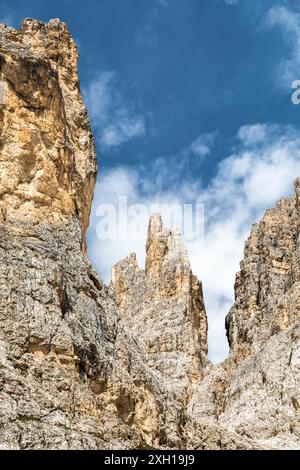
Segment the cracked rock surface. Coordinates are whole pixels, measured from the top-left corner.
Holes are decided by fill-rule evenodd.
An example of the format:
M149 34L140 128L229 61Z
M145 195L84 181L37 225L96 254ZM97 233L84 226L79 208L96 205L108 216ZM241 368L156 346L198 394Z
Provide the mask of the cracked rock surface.
M300 449L300 443L300 257L300 179L295 182L295 193L293 197L280 200L274 208L268 210L260 223L254 225L250 236L245 245L244 259L241 263L241 269L236 278L235 291L236 300L226 319L226 325L230 347L229 357L220 366L214 366L198 388L188 406L188 412L193 423L188 431L191 447L205 447L207 443L201 436L194 433L193 426L211 422L217 424L219 430L234 432L239 438L246 439L252 448L281 449ZM223 447L221 438L219 444Z
M150 219L146 249L147 253L145 270L138 268L136 254L131 255L113 267L111 286L116 295L116 299L122 322L128 326L138 336L146 351L147 363L156 373L169 389L182 391L198 384L202 379L204 369L208 366L207 353L207 319L203 299L202 284L192 273L187 253L180 234L175 230L168 230L163 224L159 214L154 214Z
M27 18L19 31L0 25L0 77L3 94L0 109L0 372L0 448L5 449L61 449L140 448L146 445L180 447L179 428L181 408L177 403L172 392L166 392L144 360L144 352L131 332L119 322L119 314L111 294L94 271L85 255L85 237L97 168L93 140L86 111L81 98L77 73L77 49L64 23L54 19L46 24Z
M296 181L294 197L282 200L254 226L245 247L245 256L236 279L236 299L225 321L231 353L222 364L214 365L207 359L207 321L201 283L193 274L180 234L163 226L160 216L155 215L150 219L145 270L138 267L135 254L114 266L111 287L105 286L87 259L85 241L97 169L93 139L86 110L81 97L77 69L77 48L65 24L56 19L46 24L27 18L19 31L0 24L0 449L143 449L147 448L208 449L300 449L300 244L299 231L300 209L300 182Z

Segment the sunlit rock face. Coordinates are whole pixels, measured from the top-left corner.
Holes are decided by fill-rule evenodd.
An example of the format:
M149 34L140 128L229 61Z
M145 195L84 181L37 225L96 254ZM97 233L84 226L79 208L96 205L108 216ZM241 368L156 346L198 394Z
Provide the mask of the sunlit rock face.
M189 437L191 446L208 446L201 433L195 434L195 426L201 429L206 426L208 421L217 427L222 447L228 445L228 435L223 435L224 431L234 432L237 436L230 438L231 446L234 442L242 448L249 445L254 448L281 449L300 449L300 275L300 217L299 180L296 180L294 197L280 200L275 208L268 210L260 223L254 225L249 238L245 245L245 255L236 279L235 292L236 300L226 319L226 325L230 348L230 354L223 364L214 367L201 383L188 405L188 412L193 425L189 424Z
M249 238L245 245L245 257L241 264L241 269L236 278L236 301L227 317L228 335L230 345L232 350L240 348L252 351L260 349L273 336L288 329L299 318L300 304L300 193L300 179L295 182L295 196L288 199L281 199L273 209L268 210L260 223L254 225Z
M252 230L236 282L236 300L226 320L231 355L221 364L214 366L207 360L207 322L201 282L192 274L186 250L179 232L165 228L159 215L153 215L149 224L146 265L144 271L138 267L135 254L115 265L110 289L103 284L86 257L85 240L97 167L92 135L85 107L81 98L77 70L78 52L65 24L55 19L47 24L27 18L19 31L0 24L0 449L143 449L151 447L162 449L261 449L300 448L300 343L299 181L294 198L281 200Z
M182 409L177 403L172 392L167 395L155 374L147 367L143 350L128 329L119 323L119 314L111 294L94 271L85 255L85 238L96 172L96 164L93 140L85 108L80 93L77 72L77 49L64 23L54 19L47 24L27 19L19 31L0 25L0 290L0 449L66 449L141 448L147 445L159 447L180 447L179 426Z
M97 168L93 140L85 107L80 94L77 70L78 52L75 44L64 23L53 19L47 25L27 18L23 23L20 31L0 25L0 135L1 143L0 208L2 220L16 224L26 224L33 225L45 221L56 224L70 216L77 216L85 232L87 227Z
M134 254L117 264L113 270L111 286L115 292L118 307L121 313L121 320L139 337L145 348L147 355L147 364L171 387L187 387L191 384L196 384L200 382L203 376L203 369L208 365L207 356L207 321L201 283L192 273L186 250L180 234L175 230L170 230L163 226L160 214L156 214L151 217L146 248L147 253L145 270L139 269Z

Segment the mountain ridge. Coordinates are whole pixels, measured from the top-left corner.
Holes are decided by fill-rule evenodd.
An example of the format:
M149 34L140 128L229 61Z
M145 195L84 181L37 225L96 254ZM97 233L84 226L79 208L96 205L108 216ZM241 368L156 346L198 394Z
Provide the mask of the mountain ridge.
M221 364L213 365L207 358L207 321L201 281L192 274L187 253L179 233L165 228L159 215L153 215L149 224L145 270L139 269L134 254L114 266L111 287L105 286L86 256L86 234L97 169L93 137L86 109L81 97L77 69L78 51L66 25L57 19L46 23L27 18L19 30L0 25L0 78L2 90L0 111L0 449L135 449L147 446L162 449L279 449L300 448L300 325L299 321L300 297L299 179L295 184L295 197L282 200L253 227L235 284L236 300L227 317L226 324L230 347L229 357Z

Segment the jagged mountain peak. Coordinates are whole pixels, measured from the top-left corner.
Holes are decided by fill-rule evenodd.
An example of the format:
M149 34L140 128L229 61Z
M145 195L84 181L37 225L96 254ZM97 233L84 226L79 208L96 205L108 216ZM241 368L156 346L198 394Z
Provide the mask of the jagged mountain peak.
M148 363L167 383L171 382L175 386L186 386L191 383L198 383L203 376L203 371L207 364L207 322L201 282L194 276L191 270L185 246L178 230L171 230L165 227L159 214L153 214L150 219L146 247L146 270L138 269L136 255L133 254L114 266L111 286L116 296L117 304L120 310L122 321L130 327L143 342L147 353Z
M126 449L151 447L166 449L300 449L299 411L300 355L299 313L300 309L300 225L299 202L300 180L296 180L294 197L282 200L253 227L236 282L236 300L227 318L227 329L231 349L228 359L214 367L207 358L207 320L201 283L192 272L182 237L177 230L164 227L160 214L153 214L149 223L145 269L139 269L136 256L132 254L114 267L110 289L105 286L88 261L83 250L97 168L93 139L85 107L81 98L77 70L77 48L65 24L56 19L46 23L27 18L19 30L0 25L0 401L0 449Z

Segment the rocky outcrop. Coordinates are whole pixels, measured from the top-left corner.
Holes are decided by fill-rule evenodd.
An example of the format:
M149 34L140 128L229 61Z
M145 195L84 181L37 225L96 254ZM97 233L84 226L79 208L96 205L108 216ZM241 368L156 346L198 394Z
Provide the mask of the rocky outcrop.
M220 445L226 447L228 439L227 431L234 432L237 436L232 440L242 448L249 445L253 448L282 449L300 449L300 336L300 270L300 234L299 230L300 212L300 180L295 185L295 196L288 199L281 199L274 209L268 210L260 223L253 226L251 234L245 246L245 257L241 264L241 270L237 275L235 288L236 300L226 319L226 324L230 348L230 354L223 364L214 367L204 379L189 403L188 412L193 425L190 424L190 446L203 448L208 444L201 434L195 435L194 426L203 426L209 422L216 426L220 436ZM225 431L225 440L222 435Z
M201 283L192 273L185 248L178 231L166 229L158 215L151 217L149 228L145 270L139 268L134 254L114 266L111 289L104 285L86 258L85 240L97 167L92 135L85 107L81 98L77 70L77 49L64 23L54 19L46 24L27 18L19 31L0 25L0 449L126 449L132 448L257 449L300 448L300 303L300 240L299 236L300 204L300 182L296 182L296 193L293 198L281 200L253 229L245 248L245 257L236 281L236 300L226 320L231 355L221 364L214 367L207 359L207 323Z
M1 166L0 194L1 198L0 209L2 221L11 222L15 225L24 224L31 226L44 222L55 224L68 217L75 216L80 220L85 232L88 222L97 168L93 140L85 107L80 94L77 67L78 54L76 46L64 23L54 19L47 24L27 19L23 23L20 31L0 25L0 78L2 86L2 104L0 110Z
M205 310L201 283L192 273L186 250L180 235L176 230L170 230L164 227L160 215L156 214L151 217L148 233L146 264L145 270L138 269L135 253L116 265L113 269L111 286L115 293L122 320L141 341L146 353L147 364L158 374L159 379L164 381L171 389L186 387L200 382L203 376L203 372L208 363L207 356L207 319Z
M81 98L77 73L77 49L65 25L56 19L47 24L27 19L19 31L0 25L0 75L2 91L0 109L0 413L0 448L29 449L60 449L139 448L145 445L180 447L179 430L182 412L171 391L167 393L146 363L143 350L129 330L119 322L119 315L111 294L98 277L85 256L85 238L96 172L94 145L86 111Z
M260 223L253 226L250 236L245 246L245 257L241 264L241 269L237 276L235 286L236 300L226 320L229 344L232 350L242 349L250 352L261 349L271 337L289 328L299 318L300 306L300 201L300 180L296 180L295 189L295 194L293 198L280 200L274 209L268 210Z

